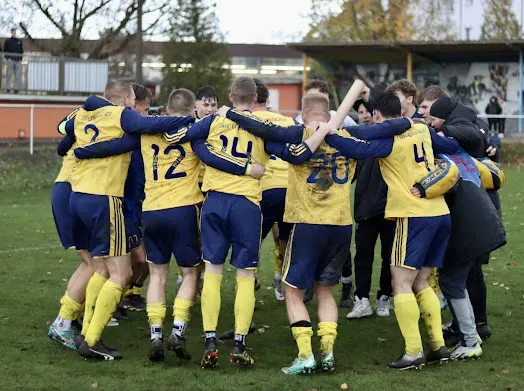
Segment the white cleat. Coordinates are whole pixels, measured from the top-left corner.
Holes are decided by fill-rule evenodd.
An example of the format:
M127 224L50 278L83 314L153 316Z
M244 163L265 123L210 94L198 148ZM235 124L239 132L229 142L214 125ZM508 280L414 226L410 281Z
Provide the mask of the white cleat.
M280 279L276 279L275 277L274 282L274 289L275 297L277 301L284 301L285 299L283 292L282 280Z
M450 357L453 360L477 359L481 357L483 353L482 347L478 343L472 347L467 347L460 345L458 346L451 352Z
M355 303L352 311L347 314L346 318L351 319L357 319L373 315L373 311L368 298L363 298L361 299L357 296L355 296Z
M390 315L390 307L391 299L389 296L383 295L377 300L377 306L376 315L380 317L389 317Z

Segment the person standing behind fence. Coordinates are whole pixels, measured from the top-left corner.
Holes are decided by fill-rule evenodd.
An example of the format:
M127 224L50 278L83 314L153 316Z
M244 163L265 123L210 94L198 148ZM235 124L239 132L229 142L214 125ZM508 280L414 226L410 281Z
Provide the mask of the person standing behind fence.
M11 38L8 38L4 43L3 49L7 65L5 87L6 92L9 92L11 85L13 85L14 93L18 93L22 86L22 65L21 63L24 51L23 49L22 40L16 37L17 26L13 25L11 28ZM14 82L12 83L12 79L14 76Z
M502 118L488 118L489 126L489 130L492 131L498 132L498 137L503 139L504 135L504 125L505 120ZM485 112L488 115L502 115L502 108L496 96L492 96L489 103L486 107Z

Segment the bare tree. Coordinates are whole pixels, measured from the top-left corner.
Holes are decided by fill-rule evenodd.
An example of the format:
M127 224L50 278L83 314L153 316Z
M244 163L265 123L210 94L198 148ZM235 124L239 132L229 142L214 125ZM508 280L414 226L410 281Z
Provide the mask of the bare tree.
M148 15L155 15L152 22L142 28L142 34L147 35L155 32L165 20L163 16L169 4L169 0L75 0L65 2L54 0L22 0L22 6L31 12L31 17L26 18L19 26L29 40L41 49L49 52L54 55L77 57L86 52L89 58L103 59L123 51L136 36L138 3L141 1L144 6L142 14L145 20ZM46 47L35 38L40 26L36 27L30 22L36 18L45 20L48 29L56 29L61 35L61 45L57 47ZM82 40L89 35L95 35L98 39L88 45L82 45ZM97 26L105 26L98 29Z

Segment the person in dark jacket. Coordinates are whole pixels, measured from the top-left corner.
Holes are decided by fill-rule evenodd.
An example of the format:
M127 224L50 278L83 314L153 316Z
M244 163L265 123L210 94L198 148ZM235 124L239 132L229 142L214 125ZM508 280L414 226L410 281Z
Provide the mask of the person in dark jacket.
M354 178L357 182L355 190L354 207L355 213L354 217L357 224L355 239L356 245L355 268L356 289L355 296L355 304L352 311L348 313L347 318L354 319L371 316L373 312L369 299L371 284L375 245L379 235L381 242L381 254L382 262L380 280L380 288L377 294L377 316L389 316L389 306L392 293L390 263L395 227L395 223L384 219L387 196L387 186L382 177L378 160L374 158L358 160ZM371 104L359 99L353 107L358 113L359 124L372 124L372 114L373 110Z
M489 128L490 131L498 132L499 138L503 138L504 134L504 119L500 118L488 118ZM497 97L493 96L490 99L490 103L486 106L485 113L489 115L502 115L502 108L498 101Z
M24 51L23 49L22 40L16 37L17 26L13 25L11 29L11 38L9 38L5 41L3 50L5 54L5 58L7 62L6 78L5 85L6 93L11 89L12 80L14 77L13 86L14 92L18 93L22 86L22 65L21 63Z

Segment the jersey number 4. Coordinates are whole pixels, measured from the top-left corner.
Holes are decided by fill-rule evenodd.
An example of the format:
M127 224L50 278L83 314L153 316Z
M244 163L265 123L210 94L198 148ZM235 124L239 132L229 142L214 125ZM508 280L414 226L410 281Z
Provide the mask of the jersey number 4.
M175 160L167 171L164 177L166 180L180 178L188 176L186 172L180 172L176 173L174 172L186 156L186 153L183 147L179 145L171 145L164 149L164 155L168 155L173 150L177 150L180 154ZM158 157L160 152L160 148L157 144L152 144L151 146L154 152L153 159L153 178L156 182L158 179Z
M431 171L428 162L423 142L421 145L421 150L422 154L420 156L419 152L419 148L417 144L413 144L414 156L415 161L418 163L422 163L424 162L428 171Z
M317 159L322 160L321 166L313 170L307 179L307 183L314 184L319 182L318 175L321 170L327 167L329 163L331 163L332 169L331 175L334 183L340 184L344 184L348 182L349 178L349 162L346 158L345 163L345 168L346 168L344 177L339 178L337 174L337 165L336 158L343 156L339 151L331 156L331 159L322 154L313 154L312 159Z

